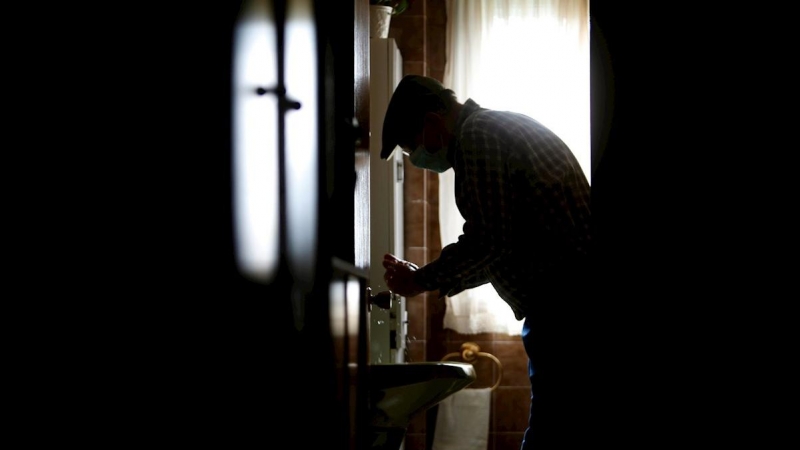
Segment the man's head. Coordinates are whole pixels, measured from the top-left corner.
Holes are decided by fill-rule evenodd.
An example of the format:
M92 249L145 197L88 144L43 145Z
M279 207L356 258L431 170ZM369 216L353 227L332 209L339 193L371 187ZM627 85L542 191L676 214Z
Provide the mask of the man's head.
M382 134L382 147L380 155L381 159L388 159L395 148L399 146L409 153L423 143L420 136L424 136L424 128L434 122L430 130L435 130L437 125L443 126L443 118L456 102L455 96L452 90L447 89L435 79L416 75L409 75L404 77L398 85L391 99L384 118ZM432 136L428 140L437 138Z

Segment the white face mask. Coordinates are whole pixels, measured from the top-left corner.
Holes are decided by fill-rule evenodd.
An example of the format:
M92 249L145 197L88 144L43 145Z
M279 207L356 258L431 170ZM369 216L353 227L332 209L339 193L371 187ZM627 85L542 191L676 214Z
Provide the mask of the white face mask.
M416 167L430 170L438 173L442 173L451 168L451 164L447 159L447 154L448 148L444 145L442 139L442 147L437 151L432 153L427 150L424 145L419 145L409 156L411 163ZM424 132L423 134L423 141L424 139Z

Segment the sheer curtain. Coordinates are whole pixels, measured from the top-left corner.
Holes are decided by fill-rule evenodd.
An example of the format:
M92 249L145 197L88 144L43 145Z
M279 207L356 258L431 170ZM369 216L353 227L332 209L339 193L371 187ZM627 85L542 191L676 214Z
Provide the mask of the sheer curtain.
M590 180L589 17L589 0L447 0L447 62L443 84L454 90L461 103L469 97L485 108L514 111L525 114L545 124L562 138L575 154L586 175ZM489 283L447 298L444 327L465 334L492 332L519 335L522 325ZM454 199L454 172L449 170L440 175L439 214L442 246L456 241L461 232L464 221L457 209Z

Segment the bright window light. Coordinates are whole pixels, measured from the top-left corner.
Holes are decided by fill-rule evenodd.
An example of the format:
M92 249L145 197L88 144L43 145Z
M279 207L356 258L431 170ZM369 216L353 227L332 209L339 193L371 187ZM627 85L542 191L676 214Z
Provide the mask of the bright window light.
M307 288L313 284L317 242L318 168L319 155L317 105L317 81L318 77L315 23L312 0L295 0L287 4L285 39L286 70L285 85L289 100L298 101L301 106L299 110L289 110L286 115L286 173L287 249L290 267L296 283Z
M575 155L589 182L591 174L589 76L589 58L588 47L576 31L561 24L557 18L541 18L532 27L529 18L508 18L506 26L494 26L485 32L489 35L483 40L481 72L475 79L484 81L475 86L481 105L488 108L509 110L525 114L540 121L562 138Z
M232 135L233 157L232 166L235 245L237 265L243 275L266 284L271 281L277 268L279 252L279 204L278 191L279 181L277 143L277 98L273 95L257 95L257 88L273 88L277 85L276 34L270 1L251 1L244 9L235 30L232 75Z

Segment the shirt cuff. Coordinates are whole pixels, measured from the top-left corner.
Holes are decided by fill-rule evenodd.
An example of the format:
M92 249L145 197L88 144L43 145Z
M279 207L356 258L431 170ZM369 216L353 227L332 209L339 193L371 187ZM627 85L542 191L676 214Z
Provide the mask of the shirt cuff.
M438 284L434 281L427 279L424 268L416 270L413 276L413 279L415 283L429 291L438 289Z

